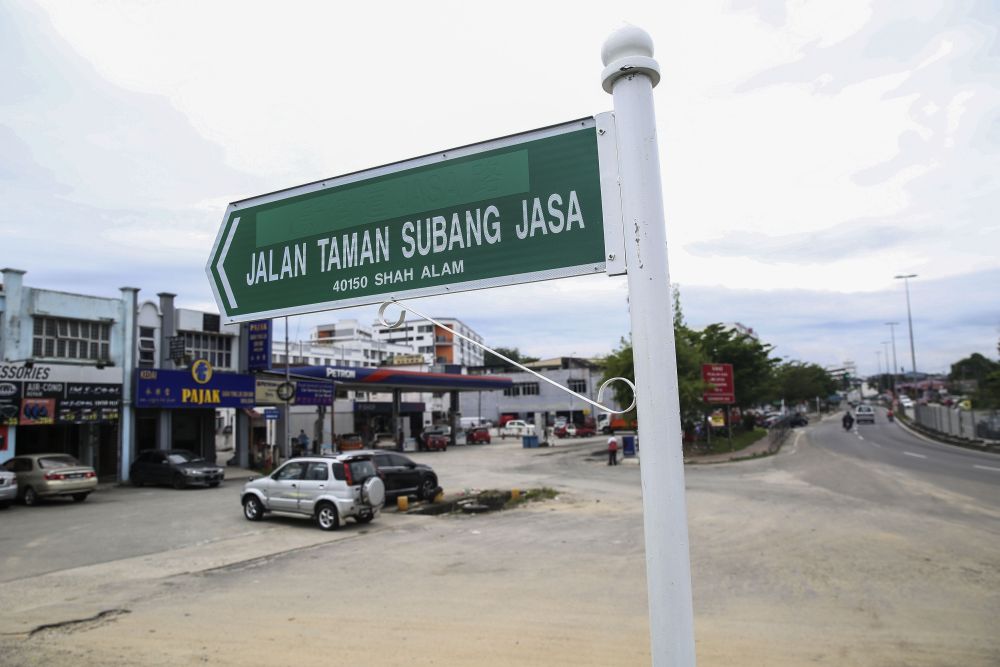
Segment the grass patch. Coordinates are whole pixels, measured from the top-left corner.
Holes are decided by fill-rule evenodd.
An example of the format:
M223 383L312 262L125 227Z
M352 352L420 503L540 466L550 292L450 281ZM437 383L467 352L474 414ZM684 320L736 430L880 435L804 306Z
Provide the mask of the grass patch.
M759 428L755 428L751 431L744 431L734 432L731 447L728 439L724 436L719 436L713 437L710 449L706 447L706 443L698 443L702 446L695 449L695 453L714 454L720 454L733 452L737 452L746 448L767 436L767 429Z
M503 509L509 509L517 506L523 503L547 500L553 499L558 496L558 492L553 489L546 487L538 489L529 489L523 492L516 498L510 497L510 494L508 493L509 498L505 504Z

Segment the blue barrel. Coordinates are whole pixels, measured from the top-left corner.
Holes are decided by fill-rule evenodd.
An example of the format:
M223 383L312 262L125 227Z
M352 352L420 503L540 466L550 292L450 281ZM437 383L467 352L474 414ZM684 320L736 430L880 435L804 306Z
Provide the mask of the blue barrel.
M623 457L634 457L636 454L636 436L632 435L622 435L623 449Z
M539 448L539 437L532 435L526 435L522 437L522 444L523 448Z

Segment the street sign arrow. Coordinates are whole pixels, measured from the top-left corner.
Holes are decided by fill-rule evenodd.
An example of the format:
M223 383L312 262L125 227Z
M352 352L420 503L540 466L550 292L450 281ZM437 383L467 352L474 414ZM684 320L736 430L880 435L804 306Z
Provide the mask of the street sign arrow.
M624 257L612 116L602 115L434 154L235 202L229 206L205 269L221 312L230 323L422 296L593 273L614 269ZM607 252L607 243L620 250Z

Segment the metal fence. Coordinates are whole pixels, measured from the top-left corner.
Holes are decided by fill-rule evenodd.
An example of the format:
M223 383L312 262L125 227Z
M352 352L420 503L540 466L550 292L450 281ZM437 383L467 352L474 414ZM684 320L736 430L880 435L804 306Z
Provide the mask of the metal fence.
M934 431L956 438L967 440L985 440L1000 441L1000 411L968 410L937 405L915 405L913 411L913 420L922 427Z

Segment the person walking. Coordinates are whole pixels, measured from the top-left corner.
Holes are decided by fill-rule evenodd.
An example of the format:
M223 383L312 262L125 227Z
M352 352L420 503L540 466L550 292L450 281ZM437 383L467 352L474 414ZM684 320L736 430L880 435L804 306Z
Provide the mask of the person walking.
M297 438L298 443L300 450L300 455L305 456L309 454L309 448L310 440L306 433L305 433L304 429L300 429L300 432Z
M608 465L618 465L617 455L618 449L618 443L616 437L613 436L608 439Z

